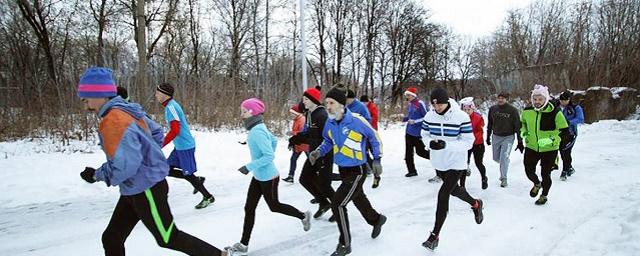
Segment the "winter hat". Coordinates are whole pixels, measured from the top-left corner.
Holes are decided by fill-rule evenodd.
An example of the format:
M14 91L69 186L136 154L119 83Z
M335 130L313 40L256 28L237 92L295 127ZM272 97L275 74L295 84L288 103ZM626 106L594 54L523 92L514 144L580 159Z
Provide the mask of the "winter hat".
M533 102L533 97L539 95L544 97L545 99L543 106L546 106L550 99L550 94L548 88L548 87L539 84L535 84L531 94L531 102Z
M349 89L347 91L347 98L351 99L355 99L356 98L356 94L353 90Z
M560 100L570 100L572 96L573 95L571 91L567 90L563 92L559 97Z
M112 77L112 70L107 68L101 67L92 67L87 69L80 79L78 87L78 96L81 98L108 98L117 96L117 91L115 83Z
M437 88L431 91L430 99L432 104L443 104L448 103L449 98L448 93L446 90L440 87Z
M476 110L476 107L473 100L475 98L471 97L468 97L461 99L460 102L462 108L468 107L472 109L472 110Z
M124 100L129 101L129 97L127 89L124 87L118 86L117 89L117 95L123 98Z
M415 97L417 97L417 88L415 87L410 87L403 93L406 95L411 95Z
M325 97L327 98L331 98L335 100L340 104L342 105L346 105L347 93L348 92L344 90L338 86L334 86L328 91Z
M367 95L363 95L360 97L360 101L363 102L369 102L370 100L368 96Z
M173 97L174 92L174 88L170 83L166 83L166 82L159 85L158 85L156 89L162 93L168 96Z
M301 112L299 105L298 104L294 104L290 109L290 112L294 114L302 114L302 110Z
M241 103L241 107L250 111L253 117L264 113L266 108L264 103L260 100L256 98L251 98L246 100Z
M499 97L503 97L508 99L510 95L509 94L509 93L505 91L501 91L497 96Z
M320 99L321 97L321 93L319 89L315 88L309 88L302 94L317 105L321 105Z

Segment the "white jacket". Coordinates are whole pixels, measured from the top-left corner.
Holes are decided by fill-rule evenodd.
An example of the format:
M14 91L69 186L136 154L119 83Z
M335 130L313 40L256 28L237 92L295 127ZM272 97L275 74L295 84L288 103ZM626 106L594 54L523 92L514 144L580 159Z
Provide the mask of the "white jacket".
M469 115L462 111L457 103L453 99L449 99L450 108L443 115L439 114L433 109L426 114L423 121L421 135L425 145L430 152L430 160L434 168L439 171L458 170L466 170L468 166L467 161L468 150L472 148L474 140L471 123ZM446 142L445 148L440 150L434 150L429 148L430 141L438 139Z

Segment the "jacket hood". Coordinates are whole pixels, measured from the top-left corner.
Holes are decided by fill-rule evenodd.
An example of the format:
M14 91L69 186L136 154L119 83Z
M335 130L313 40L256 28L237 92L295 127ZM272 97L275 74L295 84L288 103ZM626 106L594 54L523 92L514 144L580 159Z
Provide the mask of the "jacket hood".
M103 117L107 114L110 109L114 108L119 109L126 112L132 116L136 119L140 119L144 117L145 113L141 106L137 103L129 103L119 96L117 96L104 104L99 113L99 117Z

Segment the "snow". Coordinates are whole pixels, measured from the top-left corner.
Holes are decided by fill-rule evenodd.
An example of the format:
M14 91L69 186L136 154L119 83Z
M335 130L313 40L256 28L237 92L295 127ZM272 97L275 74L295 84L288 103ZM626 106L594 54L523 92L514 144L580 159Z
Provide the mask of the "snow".
M587 91L603 90L610 90L610 88L608 87L598 86L594 86L587 89Z
M528 194L531 184L524 175L521 153L512 152L508 188L500 188L498 165L492 161L490 146L484 157L490 184L487 190L481 190L479 175L475 166L467 182L470 194L485 201L485 221L480 225L475 224L469 205L451 197L449 214L442 231L438 249L434 254L421 247L433 225L439 185L426 182L434 174L428 160L416 158L419 177L405 178L403 126L398 123L386 124L381 132L385 147L383 180L379 189L370 189L370 178L365 184L365 190L375 209L388 216L388 221L378 239L370 239L371 228L350 203L349 209L354 256L381 255L635 255L640 249L640 173L640 153L637 149L640 138L640 120L618 121L607 120L580 127L580 134L573 152L576 173L565 182L558 180L559 172L553 172L553 183L547 205L536 207ZM104 155L98 150L88 153L75 152L27 153L34 146L21 142L0 143L3 149L21 153L0 157L0 185L3 189L0 198L0 255L102 255L101 235L108 222L118 196L117 188L106 188L103 183L87 184L77 174L87 166L97 166L104 161ZM238 241L241 235L244 199L250 178L235 171L249 160L248 148L238 143L247 136L242 132L194 132L198 146L196 154L201 175L207 177L206 187L218 198L214 205L201 210L192 209L201 197L191 194L191 186L185 181L168 178L170 189L169 200L177 227L220 248ZM339 239L336 224L327 222L328 214L312 222L312 229L305 234L298 220L270 212L263 201L258 207L257 216L250 247L250 255L329 255ZM143 225L137 225L126 242L127 255L183 255L159 247ZM317 206L308 203L310 197L297 181L293 185L280 183L280 200L303 210L315 210ZM275 162L282 176L286 175L290 153L283 138L279 144ZM297 166L302 167L303 156Z

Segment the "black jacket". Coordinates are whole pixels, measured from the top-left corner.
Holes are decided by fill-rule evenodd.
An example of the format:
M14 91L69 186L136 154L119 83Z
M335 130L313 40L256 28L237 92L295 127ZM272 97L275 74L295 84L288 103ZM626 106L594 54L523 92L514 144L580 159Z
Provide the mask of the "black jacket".
M306 113L306 121L305 125L306 127L304 131L290 138L289 142L294 145L297 144L309 144L309 148L311 151L317 148L321 144L324 139L322 135L324 128L326 122L328 118L328 114L324 106L319 106L310 113L308 110Z
M502 106L498 105L492 106L489 110L488 117L487 136L491 136L492 133L499 136L509 136L515 134L518 139L520 139L519 137L520 124L521 126L519 111L515 107L508 103L507 103Z

